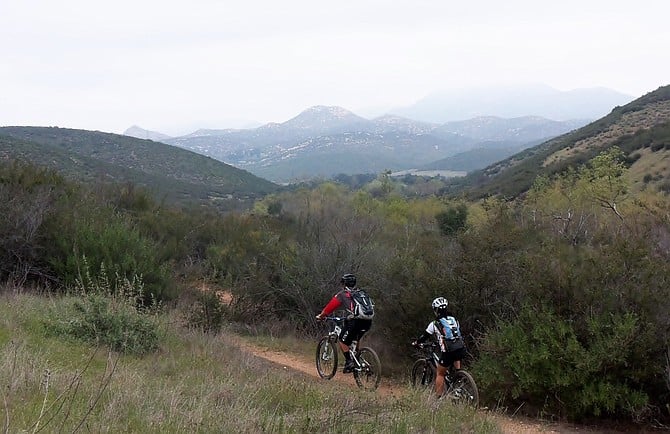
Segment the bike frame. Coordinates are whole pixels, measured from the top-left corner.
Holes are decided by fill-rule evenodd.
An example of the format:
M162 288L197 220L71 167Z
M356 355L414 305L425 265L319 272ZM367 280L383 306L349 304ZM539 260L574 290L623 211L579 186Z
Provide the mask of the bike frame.
M329 332L330 339L334 344L338 344L337 347L341 353L342 350L340 346L340 340L339 336L342 329L340 324L342 324L345 318L339 317L327 317L326 320L330 320L334 322L333 330ZM362 367L357 355L358 341L354 340L349 347L349 351L352 358L356 365L354 369L360 371Z

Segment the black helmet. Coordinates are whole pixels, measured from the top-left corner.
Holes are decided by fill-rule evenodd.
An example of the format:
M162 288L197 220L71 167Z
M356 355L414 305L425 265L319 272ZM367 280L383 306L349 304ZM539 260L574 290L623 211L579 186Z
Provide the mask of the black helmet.
M432 303L432 307L435 314L438 317L446 315L447 311L448 303L447 299L443 297L439 297L435 299L434 299Z
M356 277L352 274L344 274L341 278L340 283L344 285L345 287L350 289L355 287L356 285Z

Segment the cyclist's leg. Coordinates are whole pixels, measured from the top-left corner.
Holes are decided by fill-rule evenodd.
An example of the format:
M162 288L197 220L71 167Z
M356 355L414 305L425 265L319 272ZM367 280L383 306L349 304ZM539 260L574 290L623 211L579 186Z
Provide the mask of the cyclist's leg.
M441 362L437 364L437 372L435 380L435 393L437 397L441 397L443 395L445 386L445 378L447 371L447 367L441 364Z
M460 348L458 349L453 351L449 353L449 357L450 361L453 365L454 369L457 370L461 369L461 360L465 357L466 353L466 352L465 348Z
M342 331L340 335L340 339L341 347L347 351L349 350L349 347L354 340L360 343L362 336L370 329L371 320L355 319L350 320L346 320L342 328Z
M455 361L461 359L460 354L461 356L461 351L447 351L441 353L439 361L437 365L436 388L436 393L439 398L444 394L445 384L445 378L449 368L453 364L455 368Z
M372 323L372 320L362 319L353 319L352 321L351 332L353 339L360 343L363 336L371 327Z
M341 331L339 337L339 344L344 354L349 352L349 347L354 339L354 335L352 332L352 320L345 320L342 326Z
M351 372L353 363L351 357L350 350L350 346L353 341L355 337L353 326L353 322L350 320L345 320L342 329L340 336L339 343L341 349L345 358L345 364L343 372L346 373Z

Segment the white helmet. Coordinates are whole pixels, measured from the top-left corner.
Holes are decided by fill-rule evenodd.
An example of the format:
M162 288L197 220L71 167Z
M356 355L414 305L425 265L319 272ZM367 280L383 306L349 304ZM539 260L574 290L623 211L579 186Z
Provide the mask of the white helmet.
M446 298L442 297L437 297L439 298L434 299L432 303L432 307L434 312L436 316L439 316L443 314L446 314L446 310L448 305L448 302Z

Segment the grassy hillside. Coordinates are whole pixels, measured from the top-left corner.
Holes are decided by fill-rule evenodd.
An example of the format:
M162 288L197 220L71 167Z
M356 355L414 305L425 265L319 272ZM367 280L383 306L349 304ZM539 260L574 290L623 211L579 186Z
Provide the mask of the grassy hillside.
M71 178L83 181L95 181L124 183L128 182L143 186L156 193L158 197L174 202L203 201L211 202L255 198L278 189L277 185L216 160L179 148L157 142L119 135L90 131L56 128L32 127L0 127L0 159L18 159L53 168Z
M482 147L463 152L425 165L420 168L422 170L434 170L471 171L484 168L490 164L500 161L509 156L517 153L526 146L517 145L509 143L502 146L488 147Z
M667 178L670 171L666 163L670 152L670 86L664 86L624 106L614 108L610 114L578 130L558 137L514 155L482 170L471 173L467 177L454 181L448 191L453 192L465 192L473 198L497 195L508 197L516 197L529 189L538 175L552 175L563 172L566 168L582 165L604 150L617 146L627 154L632 184L665 191L670 190L670 183Z

